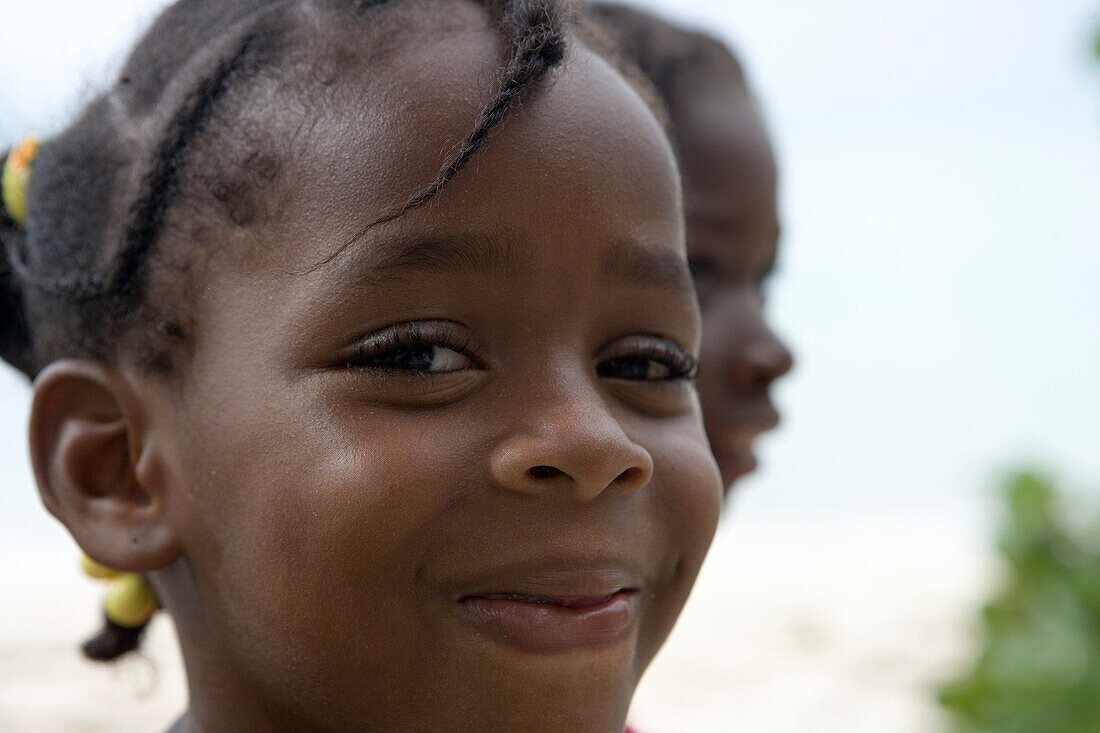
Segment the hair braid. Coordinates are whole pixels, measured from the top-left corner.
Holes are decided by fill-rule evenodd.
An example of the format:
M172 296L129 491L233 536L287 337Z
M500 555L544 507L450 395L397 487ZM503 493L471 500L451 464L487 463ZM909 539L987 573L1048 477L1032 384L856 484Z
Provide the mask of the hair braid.
M498 28L509 43L509 57L499 79L496 95L482 111L475 125L444 163L435 181L425 186L394 211L373 222L371 226L391 221L426 203L439 193L448 182L457 175L485 144L491 131L500 124L508 113L531 85L560 63L564 57L566 42L559 15L558 4L550 0L503 0L499 2L486 2L488 7L499 12Z
M158 237L168 211L176 195L184 166L189 142L199 135L213 114L220 99L230 88L234 77L245 65L245 61L259 46L260 33L254 30L236 42L236 49L203 80L178 111L169 125L153 165L143 179L142 194L131 207L122 247L117 257L116 268L107 286L124 297L140 282L139 273Z

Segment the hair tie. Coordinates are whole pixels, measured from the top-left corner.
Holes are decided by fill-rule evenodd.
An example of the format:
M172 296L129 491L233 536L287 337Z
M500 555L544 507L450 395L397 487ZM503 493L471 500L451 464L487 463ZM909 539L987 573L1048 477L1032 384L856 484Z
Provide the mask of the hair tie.
M36 137L29 135L12 148L5 162L0 179L0 198L9 217L20 227L24 226L26 218L26 191L30 176L30 167L38 151L39 144Z

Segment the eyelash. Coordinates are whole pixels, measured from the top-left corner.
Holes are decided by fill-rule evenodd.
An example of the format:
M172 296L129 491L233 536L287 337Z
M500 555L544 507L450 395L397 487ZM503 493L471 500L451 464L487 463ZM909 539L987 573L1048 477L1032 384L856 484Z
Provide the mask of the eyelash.
M429 353L434 357L436 349L444 349L458 353L472 364L472 368L479 368L479 362L468 338L458 338L456 326L447 322L413 322L393 326L369 335L355 346L353 358L347 363L350 367L382 373L399 373L413 377L433 374L438 375L462 370L458 368L435 371L401 364L401 357Z
M696 379L698 371L698 362L695 356L673 342L659 337L644 337L632 345L632 353L603 360L596 368L597 374L603 377L622 379L628 381L666 382L688 381ZM649 376L650 362L654 362L668 369L666 374L659 376ZM643 366L645 370L644 376L626 376L618 371L634 368L636 375L639 366Z
M476 350L472 348L469 337L461 338L457 335L458 329L449 322L413 322L394 326L369 335L355 346L353 357L346 363L349 367L384 374L400 374L412 377L445 374L470 368L482 368ZM641 382L671 382L695 379L698 371L698 362L695 356L670 340L660 337L639 337L631 344L618 349L622 354L601 361L596 367L597 374L602 377ZM438 347L456 352L470 362L471 366L436 371L407 366L407 356L434 352ZM667 369L667 373L650 377L653 362Z

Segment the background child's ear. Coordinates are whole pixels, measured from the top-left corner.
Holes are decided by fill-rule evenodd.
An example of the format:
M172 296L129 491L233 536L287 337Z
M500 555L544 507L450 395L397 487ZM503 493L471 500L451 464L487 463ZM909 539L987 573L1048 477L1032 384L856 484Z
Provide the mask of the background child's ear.
M48 510L62 522L89 557L115 570L146 572L166 566L180 555L180 546L168 514L158 447L149 430L147 406L139 397L138 387L129 376L110 366L91 361L65 360L49 365L35 380L29 435L32 462L41 498Z

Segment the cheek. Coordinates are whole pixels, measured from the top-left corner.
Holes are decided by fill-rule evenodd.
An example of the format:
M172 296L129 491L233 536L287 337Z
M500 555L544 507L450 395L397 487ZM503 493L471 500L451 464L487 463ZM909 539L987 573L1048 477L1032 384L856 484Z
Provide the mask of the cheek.
M721 290L717 293L702 311L702 356L717 360L727 359L738 352L763 325L761 304L753 286L740 286Z
M659 467L659 485L660 509L668 530L674 534L672 545L682 548L685 567L697 569L702 562L715 532L721 508L722 486L718 468L701 425L697 422L679 432L669 431L671 436L654 455L655 466Z
M337 419L311 401L296 405L284 396L279 409L266 408L262 420L249 420L247 408L224 410L226 418L207 421L204 433L210 438L195 446L191 476L196 486L194 546L188 550L203 597L236 655L256 667L274 684L281 684L288 669L301 676L294 684L321 690L339 683L340 676L376 674L376 667L399 663L400 649L413 649L421 629L413 605L415 579L434 523L452 498L439 478L442 464L453 470L463 460L457 447L414 439L346 406Z
M703 312L699 375L697 379L697 385L703 416L708 422L724 409L729 398L728 380L726 376L731 368L731 363L737 351L737 345L741 338L739 331L739 323L735 313L712 307Z
M662 442L652 448L655 467L654 483L656 502L652 509L653 519L661 523L667 547L676 549L679 556L679 566L666 588L659 589L660 599L649 622L649 627L642 639L640 658L648 661L664 641L684 606L715 533L721 509L722 487L719 471L701 426L694 420L693 424L663 431Z
M704 416L724 408L728 393L733 389L729 376L746 349L766 328L758 296L747 287L725 291L714 299L702 312L702 337L700 355L700 371L697 386L700 396Z

